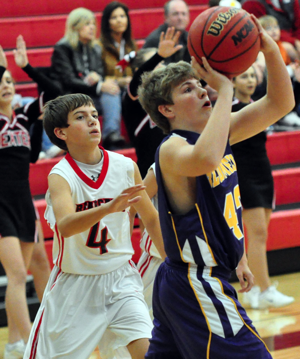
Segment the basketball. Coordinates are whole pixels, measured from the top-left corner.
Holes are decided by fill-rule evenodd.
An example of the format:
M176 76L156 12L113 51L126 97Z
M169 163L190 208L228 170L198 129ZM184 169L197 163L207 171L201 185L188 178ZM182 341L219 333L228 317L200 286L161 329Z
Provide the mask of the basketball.
M198 63L202 64L201 57L205 57L212 68L217 71L231 78L240 74L247 70L256 60L260 47L260 39L257 27L247 12L242 9L238 9L233 7L226 7L219 6L212 7L203 12L195 19L190 28L188 36L188 49L191 56L194 56Z

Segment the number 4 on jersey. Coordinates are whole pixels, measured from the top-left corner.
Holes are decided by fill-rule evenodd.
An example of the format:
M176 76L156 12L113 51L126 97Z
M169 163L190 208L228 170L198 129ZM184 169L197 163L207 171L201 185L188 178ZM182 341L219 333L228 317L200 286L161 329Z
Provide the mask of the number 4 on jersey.
M96 241L97 237L98 237L100 222L98 222L91 228L87 239L86 245L91 248L99 248L100 250L100 255L108 252L107 247L107 243L112 239L108 239L108 232L107 227L104 227L101 231L100 237L100 241Z
M231 192L227 193L225 200L224 209L224 217L230 229L231 228L233 232L233 233L238 240L240 240L244 237L239 225L237 210L241 207L240 196L239 186L237 185L234 189L233 193Z

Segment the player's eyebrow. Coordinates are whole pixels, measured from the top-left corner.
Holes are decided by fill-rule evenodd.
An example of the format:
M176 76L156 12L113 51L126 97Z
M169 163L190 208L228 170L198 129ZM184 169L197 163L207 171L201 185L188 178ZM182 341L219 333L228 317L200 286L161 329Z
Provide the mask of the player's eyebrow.
M185 81L178 87L180 88L184 87L183 86L192 84L192 80L190 79L189 79Z
M72 114L75 115L82 113L83 114L88 114L91 112L89 111L79 110L75 112ZM90 111L93 113L98 113L97 110L92 110L94 111Z

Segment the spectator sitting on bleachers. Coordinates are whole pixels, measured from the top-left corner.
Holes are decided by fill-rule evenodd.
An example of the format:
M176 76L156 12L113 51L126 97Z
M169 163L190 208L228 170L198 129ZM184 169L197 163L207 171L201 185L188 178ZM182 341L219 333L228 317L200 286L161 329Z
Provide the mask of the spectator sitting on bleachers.
M258 18L259 18L265 15L270 15L274 16L277 20L279 24L281 31L281 39L288 50L290 49L289 43L296 47L296 49L299 57L300 53L300 5L298 0L285 1L275 0L244 0L242 3L242 8L248 12L248 13L253 14ZM292 53L289 53L290 57L293 57Z
M132 37L130 17L129 18L128 7L124 4L117 1L113 1L106 6L103 11L101 21L101 33L99 43L102 49L102 59L104 67L104 73L105 79L113 80L120 87L120 99L132 78L132 72L130 66L124 69L120 66L117 66L118 62L123 59L125 55L134 54L137 49L134 39ZM111 135L106 137L103 142L103 146L106 148L114 145L113 144L115 134L112 133Z
M177 62L183 60L189 62L191 59L187 47L188 32L186 30L190 20L189 13L188 5L182 0L171 0L166 2L164 6L165 23L161 25L156 29L147 37L143 48L153 47L157 48L159 43L161 31L162 32L166 33L168 27L175 27L175 30L181 31L181 35L179 39L179 44L183 46L181 50L164 60L166 64L173 62Z
M81 93L86 94L92 97L97 108L98 112L102 113L103 119L102 129L103 141L110 137L110 145L108 149L113 149L124 146L124 139L120 134L121 112L121 106L120 89L113 79L104 79L104 66L101 54L101 48L96 42L96 24L95 15L90 10L83 8L77 8L70 13L67 18L65 36L55 45L52 57L52 70L57 79L61 81L64 93Z
M129 18L128 8L125 4L115 1L113 1L106 6L103 12L101 22L101 28L100 45L102 48L102 59L104 64L105 74L105 78L111 78L115 80L121 89L126 88L132 77L132 72L130 66L124 69L116 67L119 61L123 59L125 55L136 51L137 47L133 38L132 37L130 17Z

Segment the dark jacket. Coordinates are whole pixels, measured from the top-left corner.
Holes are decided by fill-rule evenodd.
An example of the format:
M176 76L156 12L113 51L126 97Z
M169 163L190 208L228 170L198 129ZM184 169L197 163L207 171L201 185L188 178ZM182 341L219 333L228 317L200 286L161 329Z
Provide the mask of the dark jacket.
M101 57L101 47L98 45L90 46L86 46L88 62L88 69L85 67L83 57L84 45L79 42L78 48L74 49L64 37L55 45L53 54L52 55L52 73L55 79L59 80L63 87L65 94L70 93L83 93L95 97L97 84L90 86L83 81L84 78L89 72L94 71L104 78L104 69Z
M165 59L164 61L166 64L176 62L183 60L188 62L192 61L188 51L187 46L188 33L187 31L183 31L179 39L178 44L183 45L182 49L171 56ZM152 32L147 37L144 45L143 48L148 48L153 47L157 48L158 46L161 32L167 33L166 32L168 28L168 24L164 23Z

